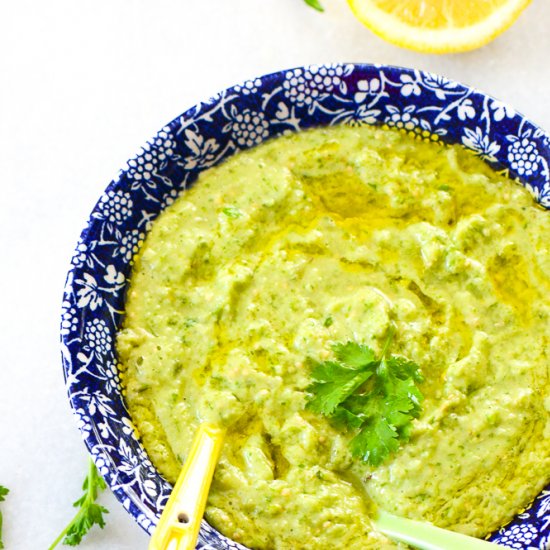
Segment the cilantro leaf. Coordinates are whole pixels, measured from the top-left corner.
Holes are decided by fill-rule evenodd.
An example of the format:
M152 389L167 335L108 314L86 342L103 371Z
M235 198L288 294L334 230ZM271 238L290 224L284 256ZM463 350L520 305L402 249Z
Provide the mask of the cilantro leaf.
M400 356L392 356L386 360L394 375L402 379L410 378L416 382L423 382L424 378L417 364L414 362Z
M350 410L339 405L331 416L331 420L333 424L339 427L349 429L359 429L362 425L364 421L364 417L360 413L356 414Z
M320 12L324 12L324 8L323 7L318 0L304 0L306 4L307 4L313 8Z
M307 389L313 396L306 406L313 411L328 416L332 415L339 404L344 401L373 374L373 370L360 370L348 367L339 363L327 361L323 363L317 363L312 372L312 377L314 381Z
M407 399L411 405L410 411L412 416L417 418L420 412L420 403L423 398L423 396L415 383L424 381L418 366L414 362L398 357L392 356L391 358L382 360L378 371L380 383L382 385L381 390L384 394L392 396L399 396Z
M107 509L95 503L98 496L98 494L106 488L105 482L99 474L92 460L90 458L89 463L88 473L83 483L82 488L84 493L81 498L74 502L73 506L79 508L78 512L72 520L60 534L48 549L52 550L63 540L63 544L71 546L77 546L93 525L97 525L102 529L105 525L103 514L108 513Z
M332 348L338 360L349 367L354 368L360 368L366 366L375 360L375 352L370 347L353 342L348 341L348 342L344 344L340 343L334 344Z
M338 343L332 346L337 360L314 364L311 374L313 381L307 389L308 397L306 408L328 417L335 426L356 433L349 443L352 455L377 467L391 454L398 450L401 443L409 439L412 428L412 420L420 415L423 396L417 385L424 380L419 367L415 362L400 356L387 356L387 351L394 335L393 326L389 333L380 358L376 358L376 354L370 347L354 342Z
M0 485L0 502L4 501L5 500L5 496L9 493L9 489ZM2 541L2 535L3 519L1 511L0 513L0 549L4 549L4 545Z
M378 417L374 421L367 429L361 429L351 441L350 446L353 455L374 466L380 465L392 452L396 452L399 448L398 434L395 429L387 420L382 417Z

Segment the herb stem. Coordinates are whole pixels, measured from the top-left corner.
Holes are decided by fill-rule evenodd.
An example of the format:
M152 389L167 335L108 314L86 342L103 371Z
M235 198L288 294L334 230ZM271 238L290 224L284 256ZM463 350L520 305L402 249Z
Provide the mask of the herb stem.
M49 550L53 550L61 541L67 533L72 523L72 520L59 535L51 545L48 549Z
M387 337L381 353L381 358L383 361L386 357L386 354L392 342L396 332L396 328L394 323L392 321L388 329L388 335Z
M95 502L100 491L105 488L105 483L99 473L91 457L89 460L87 474L83 485L84 495L73 504L79 509L75 516L63 530L51 545L48 550L53 550L62 540L64 544L72 546L79 544L82 538L94 524L98 524L102 529L104 525L102 514L108 512L105 508L96 504Z

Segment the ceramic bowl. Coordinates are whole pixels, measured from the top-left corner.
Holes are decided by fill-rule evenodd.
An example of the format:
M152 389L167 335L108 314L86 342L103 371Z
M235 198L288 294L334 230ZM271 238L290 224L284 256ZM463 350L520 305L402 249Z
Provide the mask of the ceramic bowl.
M442 141L461 144L498 168L507 168L511 176L518 178L540 204L550 209L550 136L507 105L483 93L443 77L415 70L368 64L335 64L295 68L250 80L229 89L183 113L159 131L110 183L94 208L78 242L65 288L61 328L62 358L69 398L83 438L97 466L121 504L148 533L152 532L172 488L157 472L136 436L122 396L114 347L116 332L123 318L125 289L134 256L156 216L196 179L199 173L241 150L250 148L274 136L318 126L341 124L383 124L419 136L435 136ZM550 486L515 520L492 535L492 540L510 548L545 549L550 540ZM198 548L211 549L243 548L203 522Z

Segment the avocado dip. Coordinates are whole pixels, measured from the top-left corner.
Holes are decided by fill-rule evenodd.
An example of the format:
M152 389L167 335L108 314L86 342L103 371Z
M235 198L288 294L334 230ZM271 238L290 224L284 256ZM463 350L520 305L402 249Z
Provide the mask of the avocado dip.
M521 186L491 168L464 148L419 140L389 128L339 127L307 131L274 139L202 173L197 182L157 218L135 260L117 349L127 405L144 445L155 466L171 483L176 480L199 422L212 421L229 429L209 497L206 518L226 536L256 550L404 548L374 530L370 519L377 507L404 517L424 520L480 538L508 522L540 492L550 478L549 316L550 312L550 217ZM357 341L380 351L391 324L396 328L391 350L416 362L424 374L422 413L414 423L410 440L377 468L352 457L348 445L352 434L333 426L326 418L305 409L310 375L309 359L328 360L334 342Z

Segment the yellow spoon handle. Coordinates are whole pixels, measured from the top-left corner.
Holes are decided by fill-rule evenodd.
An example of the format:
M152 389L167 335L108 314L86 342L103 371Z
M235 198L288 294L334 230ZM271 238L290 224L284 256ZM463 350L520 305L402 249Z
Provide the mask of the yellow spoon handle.
M191 449L173 490L150 541L149 550L193 550L195 547L214 471L222 448L225 431L213 424L203 423L199 427L192 444Z

